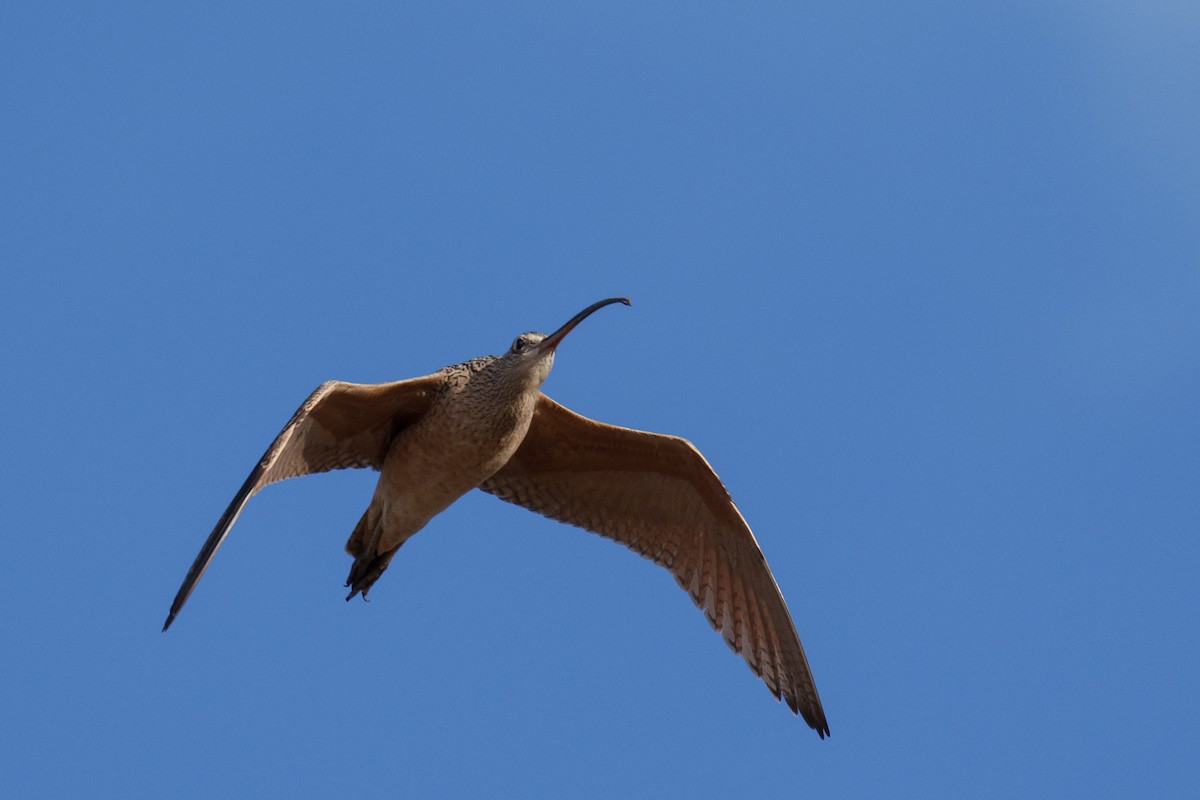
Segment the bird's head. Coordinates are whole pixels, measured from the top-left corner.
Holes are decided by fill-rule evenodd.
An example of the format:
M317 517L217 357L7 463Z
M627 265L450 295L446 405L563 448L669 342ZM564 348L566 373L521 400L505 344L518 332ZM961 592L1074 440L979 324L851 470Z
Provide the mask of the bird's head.
M577 314L561 327L549 335L538 332L527 332L517 336L503 358L520 365L539 386L544 382L553 364L556 348L566 335L588 316L600 308L615 303L631 304L629 299L620 297L606 299L592 304Z

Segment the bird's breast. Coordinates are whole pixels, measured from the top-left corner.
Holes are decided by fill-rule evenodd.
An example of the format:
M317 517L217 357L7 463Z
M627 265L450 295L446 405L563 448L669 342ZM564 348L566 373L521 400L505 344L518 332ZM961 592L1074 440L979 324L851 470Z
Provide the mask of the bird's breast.
M392 443L382 467L379 487L386 495L389 516L395 517L389 527L414 532L457 499L490 477L506 463L522 442L531 422L536 396L503 398L504 402L488 402L489 398L467 391L452 391L442 395L423 419L400 433Z

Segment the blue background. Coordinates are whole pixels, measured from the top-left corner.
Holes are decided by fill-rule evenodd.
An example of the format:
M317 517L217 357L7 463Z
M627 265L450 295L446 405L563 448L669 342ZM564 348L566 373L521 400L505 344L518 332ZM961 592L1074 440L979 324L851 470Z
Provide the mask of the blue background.
M421 796L638 797L1191 797L1200 778L1197 643L1200 500L1200 6L1167 1L964 3L208 3L192 8L130 3L6 3L0 14L0 284L4 553L0 561L0 792L9 797ZM262 451L308 392L328 377L367 382L409 377L504 348L519 331L553 329L585 304L618 293L635 303L598 312L564 343L546 393L589 417L690 437L714 464L756 532L798 623L834 734L823 742L771 698L663 571L608 542L472 492L406 546L368 603L343 604L344 541L372 493L373 473L338 473L275 485L254 499L173 629L158 629L199 544Z

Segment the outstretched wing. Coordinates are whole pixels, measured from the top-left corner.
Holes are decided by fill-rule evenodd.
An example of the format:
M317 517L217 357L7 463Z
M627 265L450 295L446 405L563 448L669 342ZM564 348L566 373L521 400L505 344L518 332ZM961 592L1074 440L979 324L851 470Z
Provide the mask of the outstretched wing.
M700 453L685 439L613 426L582 417L541 394L527 437L509 462L479 488L506 501L611 538L670 570L734 651L742 655L752 670L823 738L830 730L800 641L787 607L755 538L714 471Z
M422 417L428 409L441 378L439 373L418 378L384 384L358 384L330 381L319 386L300 407L267 450L226 509L201 549L177 593L163 628L169 627L200 579L248 500L263 487L288 478L351 467L381 467L391 441L399 431Z

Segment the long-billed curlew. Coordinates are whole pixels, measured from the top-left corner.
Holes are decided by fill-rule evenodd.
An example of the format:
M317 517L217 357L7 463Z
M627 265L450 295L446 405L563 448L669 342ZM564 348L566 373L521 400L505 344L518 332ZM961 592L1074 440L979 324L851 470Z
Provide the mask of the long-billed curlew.
M671 571L720 634L772 691L823 737L830 732L803 649L784 600L754 536L710 465L687 439L608 425L576 414L539 392L552 367L557 346L574 327L599 308L629 299L613 297L590 305L552 334L521 333L503 356L487 356L444 368L427 376L385 384L324 383L302 404L257 464L206 540L177 593L163 628L170 627L250 497L263 487L288 478L350 467L371 467L381 472L372 500L347 542L346 551L355 558L345 585L364 598L402 544L463 494L475 487L535 512L612 538Z

